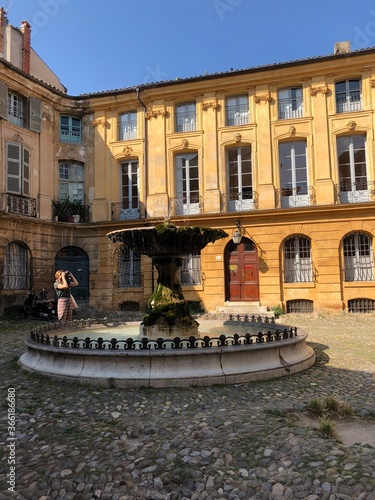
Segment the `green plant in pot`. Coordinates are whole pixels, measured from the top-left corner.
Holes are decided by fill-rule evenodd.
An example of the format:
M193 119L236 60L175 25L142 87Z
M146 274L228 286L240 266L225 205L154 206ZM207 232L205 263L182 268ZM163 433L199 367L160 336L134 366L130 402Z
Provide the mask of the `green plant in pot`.
M66 199L53 200L54 215L59 221L66 222L79 222L85 219L86 211L84 206L81 200L71 200L68 196Z

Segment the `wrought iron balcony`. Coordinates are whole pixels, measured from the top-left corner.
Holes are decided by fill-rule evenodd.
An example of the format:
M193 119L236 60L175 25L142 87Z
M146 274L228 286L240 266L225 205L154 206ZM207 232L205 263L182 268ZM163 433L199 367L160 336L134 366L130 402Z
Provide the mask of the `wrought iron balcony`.
M254 190L238 193L237 191L232 193L221 193L221 212L238 212L258 210L258 195Z
M285 187L277 190L278 200L278 208L293 208L305 206L311 206L316 204L315 188L308 186L298 186L296 187Z
M375 181L368 182L364 179L360 179L356 182L352 182L348 179L344 180L335 186L336 190L336 197L338 203L347 204L354 203L375 202Z
M184 196L172 198L169 198L169 214L173 216L174 215L198 215L204 213L204 206L203 197L196 195L191 195L190 197Z
M111 203L111 221L132 220L136 220L140 219L140 206L134 207L129 207L125 208L124 204L121 202L116 203Z
M3 206L5 205L5 210L9 213L27 216L30 217L36 217L36 199L34 198L27 197L6 193L3 194L5 202Z

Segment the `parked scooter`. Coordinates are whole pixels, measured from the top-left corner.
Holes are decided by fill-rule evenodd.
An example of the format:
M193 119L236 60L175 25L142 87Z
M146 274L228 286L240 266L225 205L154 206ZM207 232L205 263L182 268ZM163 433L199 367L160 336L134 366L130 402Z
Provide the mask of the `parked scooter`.
M46 289L43 289L37 296L34 291L30 290L26 299L23 304L23 309L21 313L22 317L26 318L30 316L37 318L45 319L47 322L57 317L57 302L54 300L48 300Z

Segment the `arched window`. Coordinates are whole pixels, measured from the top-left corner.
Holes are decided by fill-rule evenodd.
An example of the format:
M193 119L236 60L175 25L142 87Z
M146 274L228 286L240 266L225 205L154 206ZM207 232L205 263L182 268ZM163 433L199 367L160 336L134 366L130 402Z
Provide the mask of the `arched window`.
M308 237L301 235L296 235L287 239L284 244L284 280L286 283L299 282L309 282L313 281L313 270L311 254L311 242Z
M30 288L30 256L28 248L22 244L17 242L11 242L5 247L3 281L2 282L3 290L26 290Z
M343 242L344 262L344 281L374 281L372 246L372 240L367 234L360 232L354 232L345 237Z
M117 281L116 285L120 288L140 287L142 286L141 263L141 255L129 248L125 246L120 247L118 254L118 270Z
M197 285L201 283L201 257L200 252L198 252L185 256L183 259L182 265L179 271L180 285Z

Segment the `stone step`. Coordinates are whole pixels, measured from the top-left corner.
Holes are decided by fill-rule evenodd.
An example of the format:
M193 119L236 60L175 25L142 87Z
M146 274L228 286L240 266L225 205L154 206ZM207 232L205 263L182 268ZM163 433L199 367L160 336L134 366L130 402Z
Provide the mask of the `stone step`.
M255 314L266 315L270 312L267 306L263 306L258 302L225 302L221 308L219 305L217 312L222 312L226 314L246 314L250 315Z

